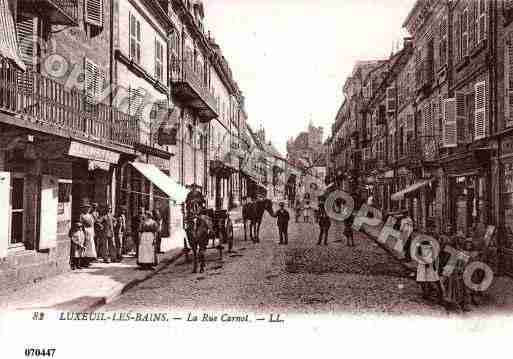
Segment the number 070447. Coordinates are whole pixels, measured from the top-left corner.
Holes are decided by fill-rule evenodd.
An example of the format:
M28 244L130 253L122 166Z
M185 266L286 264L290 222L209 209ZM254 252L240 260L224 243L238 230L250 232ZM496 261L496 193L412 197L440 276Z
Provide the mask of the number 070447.
M55 353L56 349L52 348L26 348L25 351L25 357L53 357Z

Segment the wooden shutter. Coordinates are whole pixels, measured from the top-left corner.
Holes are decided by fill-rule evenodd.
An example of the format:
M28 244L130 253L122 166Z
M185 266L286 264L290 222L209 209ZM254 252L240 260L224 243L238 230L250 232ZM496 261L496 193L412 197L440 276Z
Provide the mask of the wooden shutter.
M466 102L465 104L466 98L464 92L455 92L456 108L456 115L457 131L458 143L467 143L467 133L466 129L467 119Z
M478 31L477 35L478 39L478 43L486 39L486 4L487 0L477 0L479 1L478 8L479 6L478 11L477 27Z
M388 113L395 112L397 109L397 88L394 86L392 86L387 88L386 93L386 97L387 111Z
M103 8L103 0L85 0L85 22L92 25L99 27L103 27L103 19L104 15Z
M43 175L41 185L41 201L39 237L39 249L47 249L56 247L58 207L58 179L52 176Z
M427 102L429 103L424 104L423 112L424 128L424 136L427 137L432 136L433 120L432 118L431 103Z
M474 133L474 137L476 140L484 138L488 135L488 126L486 112L486 97L487 99L486 90L486 82L475 83L475 104Z
M461 47L462 57L464 57L468 55L468 42L469 38L468 29L468 23L469 19L468 13L468 9L465 9L462 14L461 21Z
M440 113L439 106L439 101L437 97L436 97L434 98L433 98L431 103L433 127L432 128L432 134L433 138L437 143L438 145L439 137L439 118L440 120L439 113Z
M425 55L426 56L424 64L425 64L425 79L424 79L427 84L431 84L434 80L434 43L433 39L432 39L428 41L427 48Z
M513 125L513 32L506 37L505 46L505 69L504 67L505 75L505 99L504 103L505 107L505 123L506 127Z
M476 46L477 42L477 28L476 30L477 24L477 2L475 1L470 1L470 10L468 23L469 29L469 49L473 49Z
M445 17L441 20L440 25L440 45L439 43L440 49L440 55L439 53L440 61L440 67L441 67L447 64L447 40L448 22L446 17Z
M0 258L3 258L7 256L10 239L10 219L11 221L10 212L10 198L11 174L8 172L0 172Z
M454 48L455 54L455 56L457 61L461 60L461 14L454 16L455 22L454 27L455 35L455 39L454 43L455 49Z
M98 102L103 94L105 84L105 80L106 76L104 71L97 65L88 58L84 58L84 89L87 103L94 104Z
M17 20L16 26L19 50L20 52L20 56L23 61L28 67L32 67L35 63L36 49L37 20L37 19L31 16L27 16L21 13Z
M449 148L453 147L457 147L457 134L456 111L456 98L445 99L444 104L443 131L443 147Z

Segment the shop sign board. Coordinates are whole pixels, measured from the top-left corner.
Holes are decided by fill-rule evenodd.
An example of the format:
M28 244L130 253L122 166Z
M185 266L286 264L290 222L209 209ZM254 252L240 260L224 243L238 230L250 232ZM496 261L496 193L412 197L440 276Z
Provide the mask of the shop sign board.
M114 152L104 149L86 144L80 142L72 141L68 150L68 155L70 156L82 158L97 161L105 162L114 164L118 162L120 157L119 153Z

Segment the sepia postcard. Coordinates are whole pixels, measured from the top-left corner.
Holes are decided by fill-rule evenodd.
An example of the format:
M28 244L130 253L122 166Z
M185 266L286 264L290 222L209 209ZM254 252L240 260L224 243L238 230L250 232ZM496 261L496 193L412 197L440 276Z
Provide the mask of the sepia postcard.
M0 358L130 358L190 356L255 357L393 356L414 358L508 356L513 326L513 0L0 0Z

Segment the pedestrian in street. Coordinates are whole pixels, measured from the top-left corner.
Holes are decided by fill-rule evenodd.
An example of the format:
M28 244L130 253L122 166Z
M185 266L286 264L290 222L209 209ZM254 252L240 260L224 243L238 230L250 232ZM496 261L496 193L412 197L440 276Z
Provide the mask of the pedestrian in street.
M138 254L137 263L142 269L151 270L154 266L158 264L158 260L155 246L156 244L156 238L158 230L158 226L157 222L153 219L153 215L151 211L146 211L144 219L141 224L139 230L140 236Z
M299 220L301 216L301 204L299 200L300 199L297 199L295 205L295 219L296 223L299 223Z
M92 214L90 213L91 207L87 199L83 199L81 206L81 213L79 219L80 223L81 222L84 233L84 244L85 250L83 254L82 262L85 267L89 266L91 262L96 261L97 257L97 251L96 242L97 242L94 225L95 224L95 220Z
M114 240L114 227L116 223L115 219L111 212L111 206L108 204L103 207L101 212L101 216L98 223L102 226L101 237L102 245L101 243L102 250L102 254L104 263L118 262L116 246Z
M116 218L114 230L115 241L116 251L116 256L118 261L121 261L122 259L123 252L126 251L126 207L121 206L117 215Z
M274 217L277 217L277 223L279 234L279 244L287 245L288 243L288 225L290 218L289 212L283 207L285 206L284 202L280 202L279 205L279 210L277 211L273 214L270 214Z
M136 259L138 256L138 252L140 240L140 232L139 232L141 225L145 219L145 215L146 211L144 207L139 207L139 211L132 219L132 231L131 229L132 236L132 240L135 247L134 249Z
M93 222L93 227L95 235L94 236L95 243L95 247L97 251L97 257L99 258L103 256L102 252L101 237L101 233L103 230L102 226L100 223L100 216L98 203L92 203L91 205L90 212L91 216L92 214Z
M417 265L417 274L416 281L420 284L423 298L428 299L434 284L436 288L438 300L439 304L443 305L443 291L441 285L440 278L438 274L439 262L439 258L434 258L433 249L429 241L422 241L417 249L417 257L422 258Z
M305 223L310 223L311 209L310 201L307 200L304 206L303 211L304 219Z
M69 236L71 241L70 265L72 270L81 269L84 265L83 260L85 249L85 238L82 223L78 221L72 224L72 226L69 232Z
M158 230L156 236L156 242L155 246L157 254L158 253L162 253L161 248L162 228L163 220L160 212L159 209L155 208L152 213L153 214L153 218L158 225Z
M326 211L323 203L319 204L318 214L319 218L318 221L320 230L318 242L318 245L322 245L321 244L324 239L324 245L328 245L328 239L329 229L331 225L331 221Z
M343 233L347 240L347 246L351 247L355 247L354 240L353 231L352 227L353 217L351 214L344 219L344 228Z

